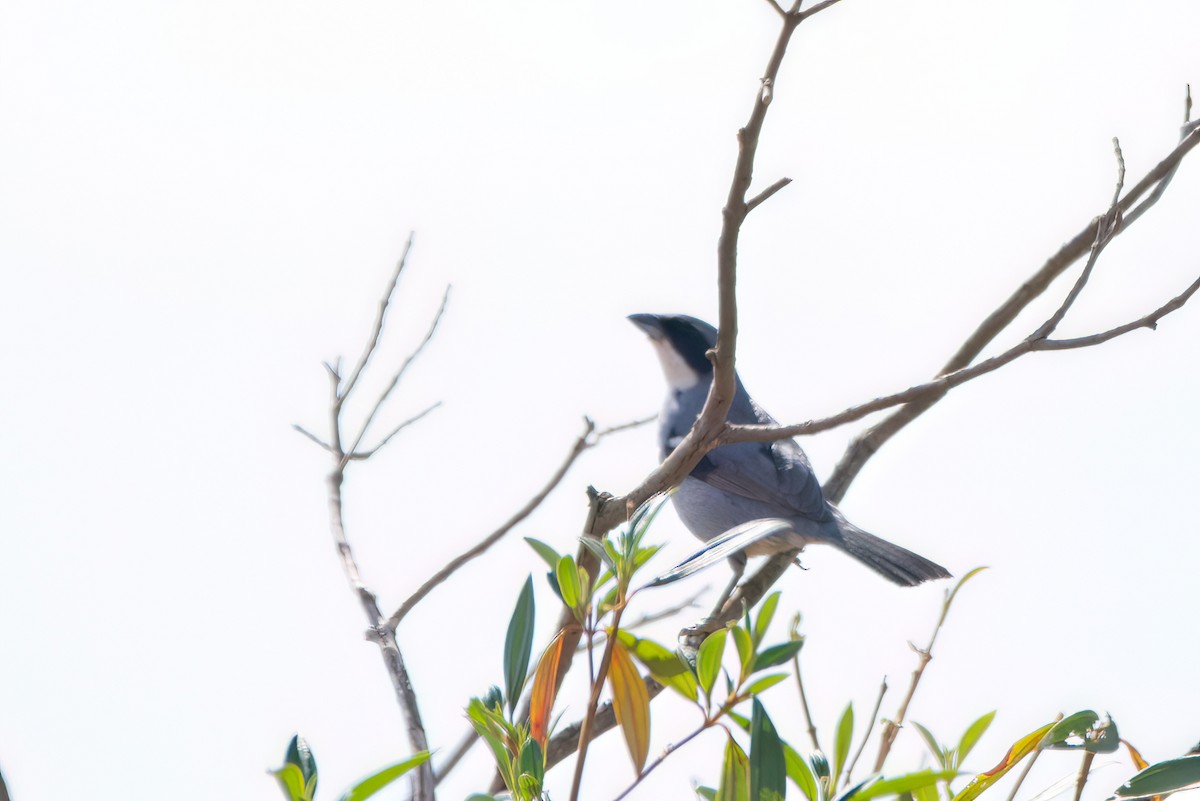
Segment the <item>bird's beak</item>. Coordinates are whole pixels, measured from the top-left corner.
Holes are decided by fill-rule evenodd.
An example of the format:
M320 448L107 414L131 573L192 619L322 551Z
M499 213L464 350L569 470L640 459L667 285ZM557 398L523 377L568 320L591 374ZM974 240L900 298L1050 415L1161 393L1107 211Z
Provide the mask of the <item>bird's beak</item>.
M657 315L645 313L631 314L627 318L653 340L658 340L662 338L664 333L661 320Z

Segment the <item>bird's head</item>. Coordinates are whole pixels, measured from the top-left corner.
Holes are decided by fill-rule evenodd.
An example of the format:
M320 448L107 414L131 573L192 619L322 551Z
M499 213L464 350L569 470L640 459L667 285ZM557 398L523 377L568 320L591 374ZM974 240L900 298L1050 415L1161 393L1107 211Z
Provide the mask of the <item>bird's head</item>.
M684 390L711 379L713 367L705 353L716 345L717 329L702 320L686 315L662 315L641 313L631 315L627 318L647 334L658 356L668 383L673 390Z

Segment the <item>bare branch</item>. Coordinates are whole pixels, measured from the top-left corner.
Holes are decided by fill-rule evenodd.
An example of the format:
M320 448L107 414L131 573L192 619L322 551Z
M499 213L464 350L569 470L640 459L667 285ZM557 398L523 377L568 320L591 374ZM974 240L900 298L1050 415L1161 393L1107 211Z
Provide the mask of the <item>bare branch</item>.
M746 205L748 213L753 210L782 189L791 183L792 179L784 177L780 179L765 189L753 198L748 201Z
M392 438L411 425L419 421L436 409L441 406L442 402L438 401L417 414L405 420L397 426L372 448L365 451L356 451L349 454L349 460L367 460L389 443Z
M812 16L826 9L840 1L841 0L824 0L811 8L801 13L800 16L802 20Z
M1043 750L1038 749L1034 751L1030 759L1026 764L1010 791L1007 801L1014 801L1018 791L1036 762ZM1061 720L1061 713L1057 718Z
M400 276L406 264L407 258L412 246L414 235L410 232L401 255L392 274L383 297L379 304L377 314L368 341L360 358L347 381L345 386L339 393L339 403L352 392L376 347L382 332L386 313Z
M1123 325L1092 335L1068 339L1056 339L1046 340L1038 345L1038 350L1060 350L1094 346L1108 341L1124 334L1141 328L1156 329L1159 320L1166 315L1179 309L1200 289L1200 277L1181 293L1149 314Z
M969 572L951 589L945 591L943 605L927 646L923 650L910 643L908 644L918 656L918 666L914 671L907 691L898 709L895 720L886 721L881 735L879 751L872 771L876 773L881 771L900 728L906 719L907 711L928 663L932 660L932 653L939 633L945 622L957 593L969 578L987 568L979 567Z
M1091 221L981 323L940 371L939 376L952 373L970 365L993 339L1009 326L1024 309L1044 292L1058 276L1089 251L1095 240L1095 221ZM841 502L850 484L868 461L888 440L944 397L944 390L913 400L855 438L848 447L831 476L823 485L826 495L835 503ZM1196 131L1185 128L1183 140L1116 204L1123 221L1118 234L1128 231L1132 224L1161 197L1182 160L1200 141ZM1134 205L1153 188L1154 192L1139 205Z
M435 786L441 782L459 763L464 756L479 739L478 735L472 728L462 737L458 743L436 770L434 780Z
M596 439L600 439L616 433L634 429L653 422L657 419L658 415L656 414L613 426L597 431L595 435Z
M940 393L996 370L1021 356L1031 352L1074 349L1102 344L1123 334L1142 328L1156 328L1160 319L1182 307L1200 288L1200 279L1196 280L1183 292L1147 315L1129 323L1092 335L1063 340L1043 339L1027 339L1001 354L969 367L947 374L928 382L852 407L832 416L789 426L729 425L713 446L737 442L768 442L788 437L811 434L835 428L873 413L899 404L917 400L932 393Z
M374 447L366 451L359 451L348 454L348 461L359 461L368 459L376 453L383 447L396 435L406 428L420 420L433 411L441 406L441 402L439 401L412 417L404 421L395 428ZM325 450L330 452L334 449L330 445L298 424L293 424L292 428Z
M668 745L660 755L645 768L627 788L615 797L614 801L620 801L628 796L644 779L670 756L703 732L712 726L714 722L706 719L703 723L677 742Z
M344 389L340 388L340 360L333 365L325 364L330 384L329 414L330 438L327 448L335 464L325 480L327 485L330 528L347 580L360 602L368 621L368 638L377 643L405 721L410 745L414 751L428 750L428 743L416 696L392 627L383 615L376 596L364 583L345 531L342 490L346 466L362 437L365 425L349 452L343 449L341 412L343 403L356 384L378 342L386 310L404 262L402 258L390 282L362 358ZM433 767L424 762L412 776L413 795L414 801L434 801Z
M774 0L766 0L767 3L782 17L786 16L786 13L782 7Z
M313 442L326 451L330 451L331 449L330 445L326 443L318 437L297 424L293 424L292 428Z
M368 414L347 454L343 456L342 467L352 457L348 455L356 452L371 423L381 407L395 388L409 367L421 353L432 338L437 329L448 303L451 287L447 286L440 305L426 334L419 344L405 360L383 391ZM342 399L348 397L348 389L341 394Z
M571 801L577 801L581 790L583 774L590 742L593 738L592 731L603 686L611 666L616 637L606 641L598 672L592 677L590 697L581 723L577 747L578 753L569 797ZM611 627L614 632L619 631L622 614L626 607L622 599L612 611Z
M869 740L884 697L888 689L886 675L882 681L876 701L870 719L870 723L865 727L862 741L846 769L843 785L843 789L849 786L853 771Z
M562 481L575 461L583 452L596 445L608 435L632 429L653 421L656 417L647 417L596 431L593 422L585 417L585 429L571 447L566 458L540 491L536 494L519 510L503 524L470 549L456 557L424 583L409 597L389 619L389 624L394 627L431 591L446 580L461 567L487 550L538 508L541 504ZM415 422L423 413L409 422Z
M817 751L821 750L815 725L812 718L802 677L799 661L799 650L792 657L792 663L802 708L813 749ZM794 626L798 625L799 614L796 615L797 621Z

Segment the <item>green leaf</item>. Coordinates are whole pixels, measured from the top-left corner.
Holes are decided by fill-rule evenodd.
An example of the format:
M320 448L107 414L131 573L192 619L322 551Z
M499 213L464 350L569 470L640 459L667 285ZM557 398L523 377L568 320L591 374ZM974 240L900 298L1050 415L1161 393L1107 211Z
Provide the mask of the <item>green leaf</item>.
M749 759L731 735L728 739L722 767L721 778L716 797L716 801L750 801L750 778Z
M541 783L533 775L526 773L521 773L518 777L518 791L515 796L520 799L538 799L541 795Z
M912 721L912 724L924 741L927 747L942 769L947 770L950 768L947 749L943 747L926 727L916 721Z
M1200 754L1168 760L1151 765L1138 773L1114 792L1115 798L1126 799L1141 798L1165 794L1200 786Z
M707 637L699 647L697 659L697 677L706 697L711 697L712 688L719 673L724 652L727 633L727 629L720 629Z
M619 639L628 646L635 658L644 665L656 681L674 690L693 702L698 700L697 680L691 669L680 655L653 641L646 639L638 639L628 632L622 631L618 634Z
M878 781L860 790L854 797L853 801L868 801L872 798L915 793L923 788L936 786L939 782L951 780L957 775L957 771L934 771L930 769L918 771Z
M305 783L300 768L293 764L285 764L281 768L271 771L279 782L287 798L291 801L311 801L305 797Z
M754 648L751 636L748 631L740 626L734 625L731 630L739 658L740 670L740 676L743 680L749 675L751 665L755 657Z
M953 801L972 801L1007 773L1013 767L1030 754L1038 750L1039 746L1055 724L1051 723L1039 728L1015 742L1010 748L1002 760L992 769L976 776L964 789L954 796Z
M789 674L780 673L782 674L771 674L757 678L753 681L743 690L744 694L752 696L760 694L769 688L777 684L787 678Z
M912 794L913 801L941 801L941 796L936 785L917 787Z
M578 611L582 588L579 582L578 568L572 556L568 554L561 557L556 568L556 577L561 595L565 605L579 616Z
M750 734L750 751L749 760L750 782L750 798L756 801L783 801L786 794L786 767L782 743L775 728L760 701L756 697L753 701Z
M507 734L500 725L504 721L495 719L501 714L490 711L479 698L473 698L469 703L466 711L471 724L492 752L497 769L504 781L507 788L512 789L516 781L509 755L504 743Z
M809 801L820 801L821 794L818 788L818 782L810 764L789 745L785 743L783 747L786 771L788 776Z
M294 735L289 744L284 763L296 765L300 770L306 784L318 775L317 765L309 745L306 740L298 735Z
M834 784L840 778L842 770L846 767L846 762L851 748L854 726L854 717L852 702L847 705L836 726L833 767L830 774Z
M560 558L560 554L547 544L534 538L529 537L525 537L524 540L547 564L551 570L555 569Z
M755 646L760 645L772 620L782 592L776 591L768 596L762 603L756 618L753 630L753 637Z
M742 524L709 541L699 550L667 572L654 579L649 586L662 586L685 578L723 561L733 554L765 538L793 527L792 523L782 519L768 518Z
M799 652L803 645L803 640L793 640L766 648L756 656L751 672L755 672L782 664L790 660Z
M544 756L541 746L537 740L532 738L527 740L522 744L517 762L518 773L531 775L540 786L544 778Z
M495 796L484 793L473 793L464 800L466 801L495 801Z
M611 571L615 571L615 562L612 557L605 548L603 543L594 537L583 536L578 539L582 545L597 558L600 563L604 565Z
M732 709L725 712L725 716L747 733L749 733L751 724L750 719Z
M981 716L968 727L962 736L956 749L956 759L958 766L963 763L980 738L986 731L994 719L996 711L994 710Z
M504 672L507 704L511 715L514 710L525 683L532 645L535 611L532 578L527 577L510 620L505 643Z
M361 801L373 795L396 779L429 760L430 754L427 750L418 753L407 759L384 768L363 779L341 795L339 801Z
M277 778L285 792L294 801L311 801L316 790L318 773L315 759L306 740L297 734L290 740L285 756L285 764L279 769L272 772Z
M1081 749L1094 753L1112 753L1119 748L1119 737L1115 723L1108 719L1101 719L1093 710L1084 710L1066 717L1054 726L1046 736L1041 748L1051 750L1072 750Z
M841 794L836 797L835 801L849 801L862 793L872 785L878 781L879 775L868 777L868 778L843 791Z
M693 788L697 795L707 801L715 801L716 797L716 790L713 788L705 786L697 786Z

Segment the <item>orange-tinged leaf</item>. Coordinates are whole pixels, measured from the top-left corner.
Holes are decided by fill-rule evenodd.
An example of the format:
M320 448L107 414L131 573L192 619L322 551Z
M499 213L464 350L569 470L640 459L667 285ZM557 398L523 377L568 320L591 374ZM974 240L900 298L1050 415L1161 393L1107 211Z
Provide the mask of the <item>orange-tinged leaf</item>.
M1133 745L1126 740L1122 739L1121 741L1126 747L1135 766L1139 772L1146 770L1150 765ZM1152 797L1152 801L1163 801L1163 795Z
M1122 739L1122 742L1126 747L1134 764L1138 771L1145 770L1150 764L1144 759L1140 753L1132 744L1127 741Z
M530 700L530 736L544 748L546 743L550 718L557 691L556 680L563 647L563 634L561 630L541 655L534 674Z
M1054 727L1056 723L1050 723L1030 733L1013 744L999 764L990 770L976 776L964 789L954 796L953 801L972 801L1009 771L1013 767L1028 755L1036 751L1047 733Z
M624 644L617 640L614 645L608 676L613 699L613 707L617 721L624 735L636 772L640 775L647 759L649 747L650 728L649 695L643 680Z

